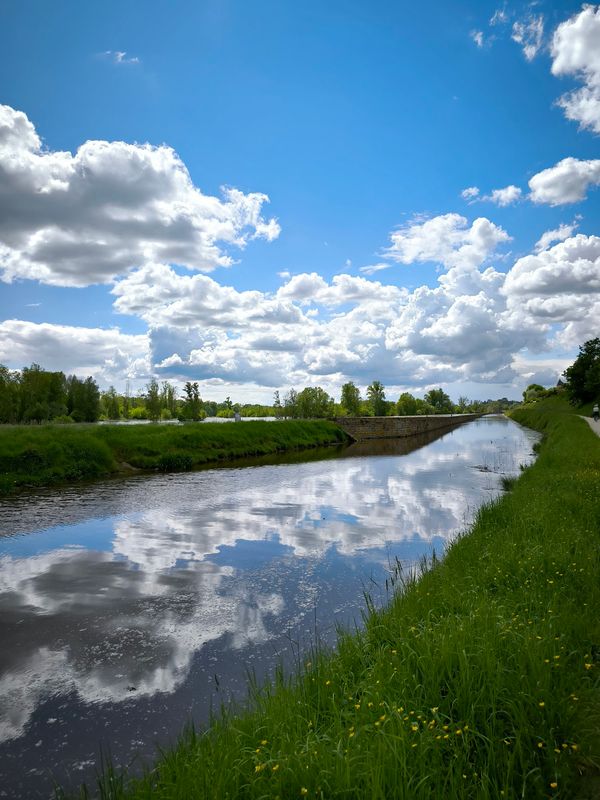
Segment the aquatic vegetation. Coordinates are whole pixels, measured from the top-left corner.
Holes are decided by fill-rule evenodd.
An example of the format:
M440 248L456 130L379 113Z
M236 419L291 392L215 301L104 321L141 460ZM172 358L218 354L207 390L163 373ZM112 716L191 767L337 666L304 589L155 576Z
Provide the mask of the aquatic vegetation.
M260 689L253 684L248 711L224 708L203 733L188 727L177 746L161 754L157 764L141 778L112 782L111 798L239 798L292 797L401 798L581 798L597 796L600 767L600 620L595 612L600 603L600 557L597 540L600 487L600 443L585 423L552 402L514 412L514 418L547 434L538 459L497 503L482 508L470 533L456 540L443 560L434 562L419 578L396 568L389 605L381 611L368 601L363 630L340 633L336 652L313 651L291 676L278 671L272 683Z

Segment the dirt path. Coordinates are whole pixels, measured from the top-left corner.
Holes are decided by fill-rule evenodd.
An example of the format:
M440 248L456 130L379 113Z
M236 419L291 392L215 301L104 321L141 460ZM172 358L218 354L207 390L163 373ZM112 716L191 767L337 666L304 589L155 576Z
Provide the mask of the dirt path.
M589 424L592 429L596 434L596 435L600 436L600 421L596 422L592 418L588 417L581 417Z

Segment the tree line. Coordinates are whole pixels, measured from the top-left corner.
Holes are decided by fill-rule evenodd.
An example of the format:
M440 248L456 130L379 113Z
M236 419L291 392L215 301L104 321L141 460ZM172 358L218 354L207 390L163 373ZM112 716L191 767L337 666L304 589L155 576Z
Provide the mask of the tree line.
M376 379L368 386L364 398L353 381L342 385L339 403L320 386L289 389L283 396L276 390L272 405L234 403L229 396L222 402L201 399L198 382L186 382L180 396L176 387L167 381L160 383L154 378L134 397L128 393L118 393L113 386L102 392L92 377L80 378L42 369L37 363L20 371L12 371L0 364L0 423L87 422L129 420L164 420L199 421L208 417L233 417L237 414L243 417L324 418L339 416L366 416L411 415L502 411L515 403L508 400L471 401L461 396L455 404L441 388L429 390L422 399L405 392L396 400L388 400L382 383Z

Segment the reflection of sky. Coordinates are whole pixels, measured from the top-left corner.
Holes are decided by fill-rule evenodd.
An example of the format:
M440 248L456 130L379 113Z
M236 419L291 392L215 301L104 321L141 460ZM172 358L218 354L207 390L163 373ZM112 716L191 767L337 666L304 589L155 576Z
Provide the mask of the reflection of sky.
M423 448L396 456L388 441L384 455L363 455L365 448L348 448L341 459L285 465L198 472L115 483L37 496L4 503L0 541L0 609L4 630L0 666L0 740L39 755L33 740L45 731L35 712L52 698L76 698L77 707L114 708L133 707L127 741L144 740L146 722L136 719L135 709L166 702L166 697L202 693L203 673L194 666L202 654L211 652L211 671L224 674L237 651L242 659L271 658L282 650L282 638L295 629L309 629L315 614L325 628L337 617L349 621L362 607L362 586L369 580L382 583L395 556L412 563L434 548L439 555L447 541L470 522L476 509L497 493L501 473L514 474L531 456L532 434L507 421L483 419L455 430ZM78 725L75 713L64 747L76 758ZM64 715L76 701L62 702ZM19 535L25 524L32 533Z

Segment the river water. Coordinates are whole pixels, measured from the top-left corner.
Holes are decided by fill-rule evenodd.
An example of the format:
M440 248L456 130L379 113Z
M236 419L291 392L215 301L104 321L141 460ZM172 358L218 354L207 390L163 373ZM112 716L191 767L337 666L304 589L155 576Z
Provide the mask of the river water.
M171 742L188 719L201 724L222 701L245 696L248 669L260 680L282 661L292 668L297 655L317 641L334 644L336 624L359 623L366 589L377 603L386 601L385 580L396 557L408 566L434 551L441 556L448 542L470 524L477 509L500 494L502 475L512 476L532 460L537 435L501 417L487 417L464 425L442 435L353 445L263 463L172 475L148 476L20 496L0 504L0 796L15 799L52 797L54 780L69 788L93 779L101 748L119 765L151 760L157 746Z

